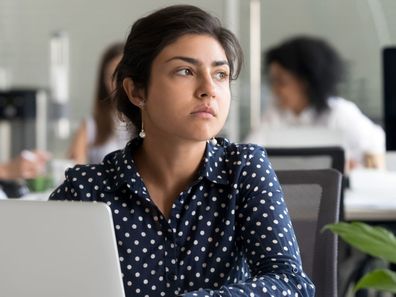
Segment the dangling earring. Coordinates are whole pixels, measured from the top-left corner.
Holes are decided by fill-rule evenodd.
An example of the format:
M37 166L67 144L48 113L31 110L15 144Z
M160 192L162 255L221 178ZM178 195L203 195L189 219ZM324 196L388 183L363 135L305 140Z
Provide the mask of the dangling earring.
M141 125L141 131L139 133L139 137L141 138L145 138L146 136L146 134L144 130L143 120L142 118ZM139 107L140 105L141 109L143 109L144 103L142 100L140 103L139 101Z
M141 138L145 138L146 137L146 133L145 133L143 125L143 120L141 126L141 131L139 133L139 137Z
M215 137L212 137L210 140L211 144L215 146L216 144L217 146L217 141Z

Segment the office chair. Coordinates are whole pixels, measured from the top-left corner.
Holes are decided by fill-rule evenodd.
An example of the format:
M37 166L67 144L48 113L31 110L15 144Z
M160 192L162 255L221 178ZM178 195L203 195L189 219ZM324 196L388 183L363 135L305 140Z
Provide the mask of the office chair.
M340 202L340 220L344 220L344 189L348 187L349 182L347 177L344 175L345 167L345 152L343 148L338 146L330 146L328 147L294 147L280 148L270 147L266 148L267 155L269 156L272 166L275 170L302 170L306 169L310 170L315 169L323 169L332 168L338 170L343 175L342 180L342 188Z
M344 175L345 161L345 154L343 148L336 146L332 146L330 147L310 147L282 148L268 147L266 148L267 154L270 158L272 165L275 170L287 170L316 169L323 169L332 168L337 170Z
M300 248L300 252L305 272L309 275L316 287L316 295L323 297L334 297L338 296L337 277L337 236L329 231L321 232L322 228L327 224L339 222L339 214L342 174L333 169L323 169L321 170L280 170L276 171L279 180L283 190L285 199Z

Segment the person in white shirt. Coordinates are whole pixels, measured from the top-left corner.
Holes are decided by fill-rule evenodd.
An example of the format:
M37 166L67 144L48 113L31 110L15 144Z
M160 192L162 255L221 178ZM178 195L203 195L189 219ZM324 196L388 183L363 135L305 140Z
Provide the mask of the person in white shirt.
M336 50L325 41L321 39L307 36L298 36L268 50L265 54L264 63L270 86L275 99L266 110L258 127L248 135L245 141L266 145L266 135L272 129L285 128L310 127L325 128L340 134L347 157L347 169L351 169L357 166L380 168L384 167L385 138L383 129L374 123L360 111L358 107L353 103L337 96L337 86L343 77L343 64Z
M127 127L126 123L120 120L112 99L115 86L112 76L118 64L122 57L124 47L124 43L114 43L105 50L102 56L99 68L96 90L94 105L93 114L85 118L80 125L69 148L68 157L78 164L93 163L100 163L106 154L124 147L134 133L133 127Z

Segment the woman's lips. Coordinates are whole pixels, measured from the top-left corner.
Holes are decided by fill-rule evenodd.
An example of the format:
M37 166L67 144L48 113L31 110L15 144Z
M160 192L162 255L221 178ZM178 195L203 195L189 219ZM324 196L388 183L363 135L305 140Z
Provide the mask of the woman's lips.
M216 116L216 114L213 109L209 106L201 106L197 108L191 113L192 115L204 118L211 118Z

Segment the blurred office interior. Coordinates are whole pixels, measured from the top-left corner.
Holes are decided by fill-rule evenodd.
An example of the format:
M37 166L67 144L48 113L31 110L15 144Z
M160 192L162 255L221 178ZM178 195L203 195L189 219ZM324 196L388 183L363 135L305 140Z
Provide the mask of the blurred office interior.
M238 35L243 46L246 58L244 68L239 80L233 84L233 95L232 110L223 134L235 141L241 141L251 128L257 125L261 112L265 109L269 93L265 80L261 75L260 62L261 52L287 38L299 34L308 34L326 39L336 48L345 60L347 67L347 79L340 88L340 95L356 103L363 112L376 122L383 124L382 73L381 56L382 48L394 44L396 40L395 21L396 3L391 0L316 1L312 0L281 1L273 0L200 0L187 2L208 10L215 14L233 31ZM66 124L48 125L46 129L59 129L47 132L46 147L57 157L64 156L65 145L83 117L87 115L91 110L98 59L101 52L108 44L125 38L134 20L150 11L170 4L183 3L183 1L148 0L144 1L94 1L38 0L34 1L22 0L0 0L0 89L43 89L48 91L48 102L64 105L60 110L46 114L51 121L66 116ZM51 83L51 41L60 36L66 38L68 54L67 69L67 78L59 82L64 90L64 99L57 98ZM63 131L58 125L63 125Z

